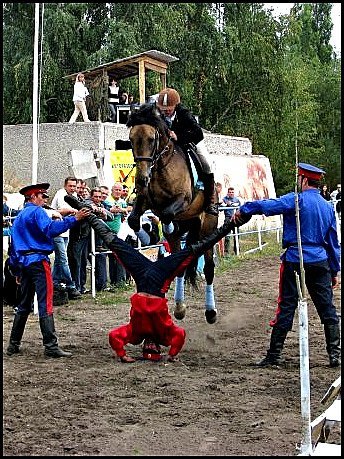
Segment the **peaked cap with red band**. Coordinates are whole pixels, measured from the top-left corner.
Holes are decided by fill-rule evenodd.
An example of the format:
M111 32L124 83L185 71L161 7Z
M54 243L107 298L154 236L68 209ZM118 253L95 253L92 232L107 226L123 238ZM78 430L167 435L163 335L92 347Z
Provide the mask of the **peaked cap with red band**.
M42 183L38 184L33 184L22 188L19 192L21 194L27 197L41 193L43 194L43 197L49 197L47 193L47 189L50 187L50 183Z
M301 175L312 180L314 180L318 181L322 178L325 173L322 169L306 163L299 163L298 166L298 175Z

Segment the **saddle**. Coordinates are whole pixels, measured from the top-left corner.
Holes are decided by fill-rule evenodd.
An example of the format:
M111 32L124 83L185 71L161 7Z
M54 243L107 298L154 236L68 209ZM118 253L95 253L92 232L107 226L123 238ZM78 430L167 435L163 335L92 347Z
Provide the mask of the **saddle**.
M183 148L183 150L190 175L193 179L194 187L197 188L204 189L203 183L203 168L201 163L197 154L197 147L194 143L190 142L187 146Z

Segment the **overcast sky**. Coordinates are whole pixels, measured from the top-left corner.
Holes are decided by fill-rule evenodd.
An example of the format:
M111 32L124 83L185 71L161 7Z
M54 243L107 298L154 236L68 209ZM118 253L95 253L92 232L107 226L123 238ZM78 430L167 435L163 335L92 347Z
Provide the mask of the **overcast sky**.
M341 54L341 3L332 3L332 20L333 24L332 35L330 42L337 54ZM264 3L269 8L273 8L276 16L283 14L288 14L294 3Z

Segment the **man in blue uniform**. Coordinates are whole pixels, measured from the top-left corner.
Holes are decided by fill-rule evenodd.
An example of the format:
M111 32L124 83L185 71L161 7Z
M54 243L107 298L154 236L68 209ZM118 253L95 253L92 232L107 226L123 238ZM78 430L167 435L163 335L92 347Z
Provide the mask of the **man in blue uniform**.
M51 186L47 183L25 186L19 192L25 196L25 204L23 209L16 218L12 228L12 240L10 256L10 266L20 285L19 299L13 323L8 347L6 352L9 356L20 353L20 344L28 317L32 311L35 292L37 293L39 320L46 357L70 357L72 353L66 352L59 348L54 324L53 307L53 283L49 257L54 249L53 238L64 232L89 215L91 211L85 208L80 210L73 216L66 217L61 220L52 220L42 207L48 198L47 189Z
M319 187L324 171L310 164L300 163L298 167L298 185L301 191L298 196L300 215L300 226L302 250L305 274L305 281L307 288L324 328L326 347L331 367L338 367L340 363L340 336L339 319L333 301L333 293L332 289L338 286L338 279L337 275L340 270L340 249L336 227L336 220L333 206L320 195ZM259 200L245 203L232 217L234 222L239 218L260 214L268 216L283 214L283 232L282 245L285 251L281 256L280 281L278 304L275 317L270 323L272 330L270 341L270 347L265 358L257 364L262 367L282 364L281 352L288 332L292 329L294 316L298 303L298 293L297 289L295 271L300 272L295 209L295 193L289 193L276 199Z

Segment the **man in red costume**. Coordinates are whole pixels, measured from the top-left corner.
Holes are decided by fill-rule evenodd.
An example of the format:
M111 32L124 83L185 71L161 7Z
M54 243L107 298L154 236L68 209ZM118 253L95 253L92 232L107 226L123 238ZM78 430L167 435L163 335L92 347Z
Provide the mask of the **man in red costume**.
M110 331L109 336L109 341L110 345L122 362L129 363L134 362L135 359L127 355L124 346L129 343L136 345L141 344L144 340L143 358L156 361L161 359L161 355L160 344L167 347L170 347L167 360L173 361L184 345L186 333L184 329L174 324L168 310L167 298L149 294L144 292L136 292L131 297L130 322Z
M168 311L167 299L165 295L174 278L181 275L189 264L213 246L236 226L240 226L248 221L250 217L234 222L228 220L224 225L216 230L213 234L194 244L180 251L153 262L143 255L137 250L116 236L103 221L91 214L87 218L90 224L114 254L119 261L131 275L135 282L137 291L131 297L130 322L110 331L109 336L109 343L122 362L127 363L135 362L134 358L127 356L124 347L128 343L137 345L144 341L143 352L143 357L152 360L161 360L160 345L170 347L167 360L174 361L184 344L185 340L185 330L175 325ZM77 209L86 206L72 196L66 196L65 201Z

